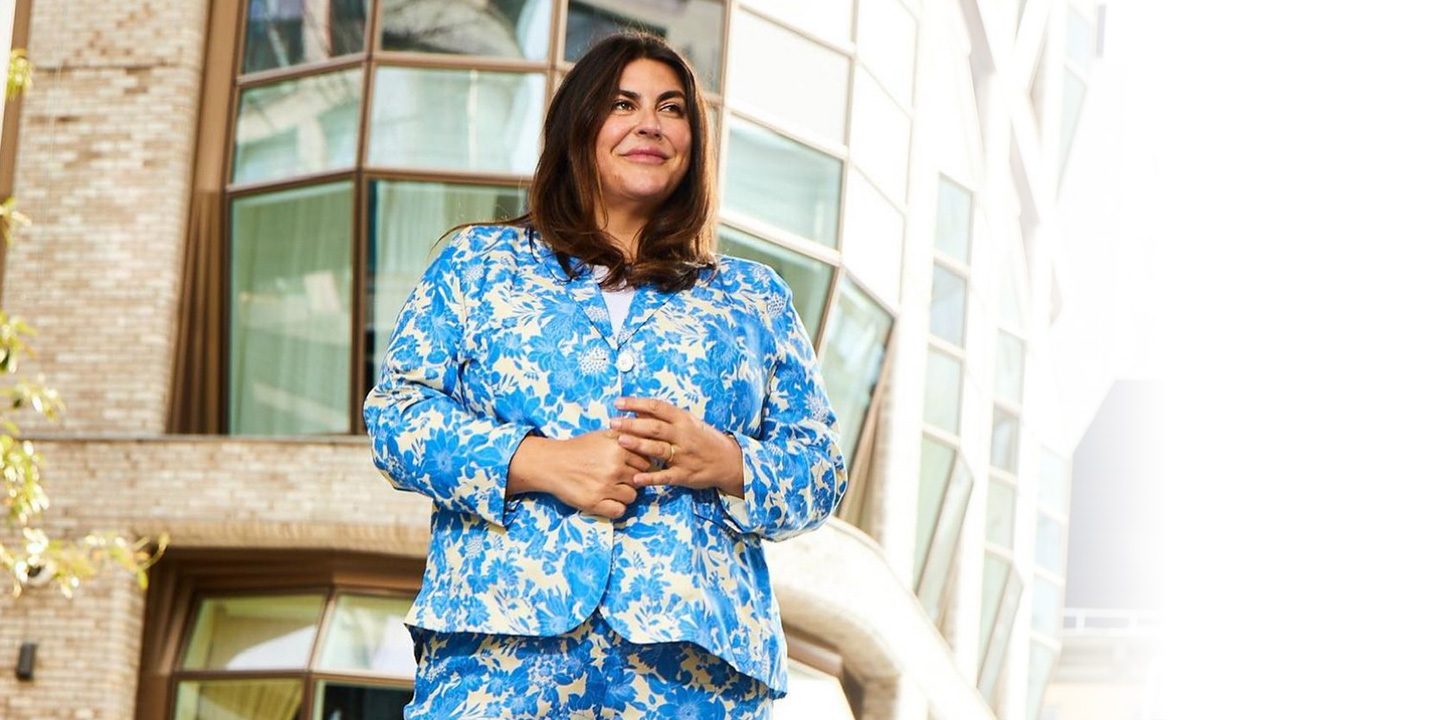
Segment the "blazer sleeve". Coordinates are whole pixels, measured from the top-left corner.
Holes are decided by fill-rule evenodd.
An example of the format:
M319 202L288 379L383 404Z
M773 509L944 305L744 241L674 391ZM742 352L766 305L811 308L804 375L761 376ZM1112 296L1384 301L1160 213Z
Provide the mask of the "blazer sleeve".
M744 498L718 493L724 513L735 529L776 541L799 535L820 526L836 508L849 482L839 439L837 419L822 383L812 345L794 307L791 290L772 269L765 268L764 307L776 348L776 360L766 386L759 433L753 437L740 433L733 434L743 453Z
M372 443L374 464L396 489L422 493L444 509L475 515L502 526L509 521L504 497L510 462L521 441L535 428L476 414L460 402L461 359L467 338L466 295L462 280L468 266L485 262L485 250L477 249L476 230L458 236L433 261L403 306L376 385L365 401L363 414Z

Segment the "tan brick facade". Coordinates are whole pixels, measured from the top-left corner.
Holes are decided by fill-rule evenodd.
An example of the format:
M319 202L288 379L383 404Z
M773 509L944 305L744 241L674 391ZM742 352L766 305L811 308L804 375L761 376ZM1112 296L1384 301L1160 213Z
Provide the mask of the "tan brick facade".
M39 355L29 367L43 372L71 406L60 427L78 432L150 434L163 431L173 349L180 256L186 229L207 2L200 0L97 2L90 0L50 0L34 3L28 50L35 67L34 88L25 100L18 142L15 193L20 208L35 221L7 256L3 308L30 320L39 331Z

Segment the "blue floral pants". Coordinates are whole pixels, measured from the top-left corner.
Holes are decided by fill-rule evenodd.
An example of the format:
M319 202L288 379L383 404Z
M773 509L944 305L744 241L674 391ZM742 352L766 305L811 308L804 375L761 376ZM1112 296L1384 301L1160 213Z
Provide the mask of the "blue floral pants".
M540 637L438 632L412 628L419 664L413 701L405 709L406 720L532 720L561 718L568 720L635 719L720 720L767 720L771 717L772 693L763 683L738 672L722 660L692 643L633 644L620 637L597 612L573 631L555 637Z

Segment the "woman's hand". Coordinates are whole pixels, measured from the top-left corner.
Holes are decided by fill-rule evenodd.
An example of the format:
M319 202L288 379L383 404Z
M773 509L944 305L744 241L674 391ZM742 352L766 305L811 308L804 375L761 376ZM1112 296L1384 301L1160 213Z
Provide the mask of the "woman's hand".
M660 469L633 475L633 484L638 487L653 485L675 485L694 489L715 488L734 497L743 497L744 489L742 452L736 441L688 412L661 400L646 398L622 398L615 403L618 409L636 413L636 418L612 418L611 428L619 432L618 445L629 451L654 458L663 465Z
M523 439L512 458L506 488L507 498L527 492L543 492L578 510L616 519L620 518L637 496L634 480L637 473L650 468L649 459L624 448L616 442L619 433L613 430L599 430L565 440L556 440L533 436Z

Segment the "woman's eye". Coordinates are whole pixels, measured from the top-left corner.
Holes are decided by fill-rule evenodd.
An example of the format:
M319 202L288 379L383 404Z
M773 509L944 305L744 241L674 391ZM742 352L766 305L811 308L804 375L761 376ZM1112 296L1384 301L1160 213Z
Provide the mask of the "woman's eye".
M685 111L683 104L675 103L672 103L662 106L661 110L667 112L679 115L683 115Z
M612 106L613 109L620 110L630 110L634 108L634 105L628 100L616 100Z

